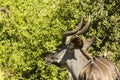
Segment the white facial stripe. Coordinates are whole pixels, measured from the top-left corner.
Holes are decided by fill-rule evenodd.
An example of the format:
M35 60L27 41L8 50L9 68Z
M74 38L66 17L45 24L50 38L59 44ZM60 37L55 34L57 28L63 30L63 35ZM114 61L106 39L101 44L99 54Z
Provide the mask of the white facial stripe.
M58 57L57 63L61 63L60 62L65 54L66 53L66 49L62 50L59 54L58 52L57 58Z

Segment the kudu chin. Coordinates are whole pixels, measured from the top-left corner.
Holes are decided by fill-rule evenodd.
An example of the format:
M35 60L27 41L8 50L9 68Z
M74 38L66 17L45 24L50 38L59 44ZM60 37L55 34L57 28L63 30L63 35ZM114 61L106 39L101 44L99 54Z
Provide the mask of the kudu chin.
M60 47L52 53L45 58L45 62L48 63L50 63L59 66L65 66L68 70L72 77L70 77L70 80L120 80L119 77L119 72L115 65L109 60L105 58L101 57L93 57L88 53L86 49L90 47L95 41L95 38L93 38L87 39L83 41L79 35L85 33L88 28L90 24L90 15L87 22L82 28L83 18L80 21L77 28L71 31L67 32L66 31L63 35L62 44L62 46Z

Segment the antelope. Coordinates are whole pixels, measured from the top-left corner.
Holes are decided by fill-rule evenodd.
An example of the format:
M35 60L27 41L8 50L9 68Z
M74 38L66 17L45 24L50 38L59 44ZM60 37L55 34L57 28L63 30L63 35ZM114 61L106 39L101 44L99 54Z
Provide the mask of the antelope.
M56 50L54 51L46 57L45 58L45 62L48 63L53 64L60 67L64 67L68 69L68 73L69 71L71 76L72 76L70 80L118 80L119 74L119 72L116 67L111 61L106 58L102 57L92 57L87 51L88 48L95 42L95 38L93 38L87 39L83 41L79 35L80 35L86 32L86 31L89 27L90 23L90 15L86 24L85 24L83 28L82 27L83 19L82 17L77 27L73 30L68 32L63 33L62 41L62 45Z

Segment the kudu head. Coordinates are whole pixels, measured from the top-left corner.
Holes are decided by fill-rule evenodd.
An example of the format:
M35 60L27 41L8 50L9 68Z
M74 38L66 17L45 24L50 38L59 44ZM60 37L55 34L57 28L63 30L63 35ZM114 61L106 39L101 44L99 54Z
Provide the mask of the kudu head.
M60 47L45 58L45 62L47 63L56 64L54 65L59 65L63 64L62 65L64 64L69 60L73 59L77 59L75 55L74 54L76 49L79 49L80 51L80 53L79 52L76 54L85 54L85 55L87 58L91 58L89 54L87 54L88 53L84 50L91 46L95 40L94 38L85 40L84 42L79 35L85 33L88 28L90 24L90 15L89 18L87 22L84 27L82 27L83 19L83 17L80 21L80 23L79 23L77 28L71 31L64 33L63 32L62 46Z

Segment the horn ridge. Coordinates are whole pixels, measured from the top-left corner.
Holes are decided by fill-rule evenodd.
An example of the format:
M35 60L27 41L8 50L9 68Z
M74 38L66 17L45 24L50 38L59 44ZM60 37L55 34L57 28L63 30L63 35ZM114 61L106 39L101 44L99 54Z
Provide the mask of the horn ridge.
M89 18L87 22L83 28L84 29L82 29L75 34L78 35L85 33L85 32L88 28L90 24L90 16L89 14Z
M80 30L83 22L83 18L81 18L80 23L79 21L78 28L77 26L74 30L67 32L66 32L62 34L68 36L74 34Z
M85 26L82 28L83 18L81 18L80 23L78 24L78 27L75 28L74 30L68 32L63 33L63 39L62 39L62 43L63 45L66 45L66 41L69 41L70 38L67 37L70 37L71 35L80 35L80 34L83 34L87 30L90 24L90 15L89 15L89 18ZM82 29L81 29L82 28ZM68 39L67 38L68 38ZM67 39L67 40L66 40Z

